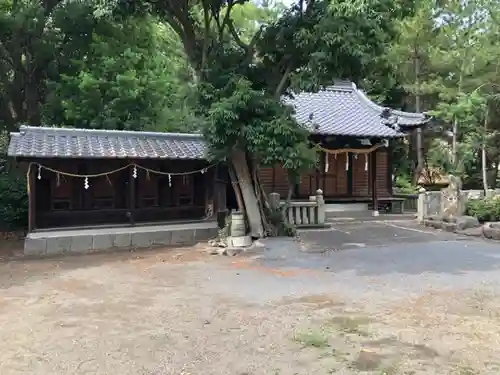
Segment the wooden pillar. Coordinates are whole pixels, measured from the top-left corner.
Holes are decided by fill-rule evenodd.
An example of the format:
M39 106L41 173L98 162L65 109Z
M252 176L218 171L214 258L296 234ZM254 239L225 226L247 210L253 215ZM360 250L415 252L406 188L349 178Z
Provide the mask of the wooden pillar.
M376 186L376 176L377 172L376 153L378 151L374 150L370 155L371 173L371 179L372 201L372 208L373 216L379 216L378 207Z
M393 162L394 164L393 157L393 145L391 141L389 145L386 149L387 151L387 177L388 191L391 197L393 194L393 177L394 169Z
M316 190L320 189L320 171L321 169L324 170L324 164L325 162L324 157L324 153L322 152L320 152L320 156L319 165L316 169L315 177L316 187L315 185ZM313 194L312 190L310 195L313 195L312 192Z
M128 193L129 197L128 202L128 207L130 211L133 211L136 207L136 178L134 178L133 174L134 167L130 165L129 170L129 182L128 180L129 188ZM139 173L139 171L136 172Z
M354 196L353 195L353 183L354 163L355 157L352 153L348 153L346 157L348 158L348 163L349 167L347 171L347 195L350 197ZM360 156L355 156L358 157ZM357 167L357 162L356 165Z
M32 164L28 171L27 175L28 197L28 232L32 232L36 227L36 180L35 176L37 172L36 170L37 168L36 164Z
M234 189L239 187L232 185L230 174L233 173L230 166L221 164L209 169L209 170L213 177L206 176L208 184L212 179L214 184L213 197L213 215L217 221L218 225L221 229L225 227L228 213L226 198L227 194L227 189ZM238 191L234 191L238 206L243 203L239 201Z
M218 212L219 208L224 202L220 202L220 194L219 187L217 183L217 177L219 165L213 167L208 169L203 175L203 185L206 186L205 191L205 214L208 216L205 218L213 218L216 214Z
M272 170L272 184L271 193L276 191L276 165L273 165Z

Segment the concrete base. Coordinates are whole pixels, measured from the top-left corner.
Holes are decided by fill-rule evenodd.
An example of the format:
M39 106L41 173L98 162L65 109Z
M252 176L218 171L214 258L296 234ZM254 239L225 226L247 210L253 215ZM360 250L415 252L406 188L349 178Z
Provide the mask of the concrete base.
M229 247L236 247L234 248L243 247L247 247L251 245L252 245L252 238L249 236L240 236L238 237L229 237L228 239L228 243Z
M88 253L100 251L127 250L137 248L147 248L163 246L175 246L190 245L216 237L218 232L218 226L216 221L175 224L126 227L102 228L71 230L58 230L29 233L25 239L24 248L24 254L30 256L57 255L67 253Z
M363 212L368 211L368 203L328 203L330 204L325 204L325 212Z

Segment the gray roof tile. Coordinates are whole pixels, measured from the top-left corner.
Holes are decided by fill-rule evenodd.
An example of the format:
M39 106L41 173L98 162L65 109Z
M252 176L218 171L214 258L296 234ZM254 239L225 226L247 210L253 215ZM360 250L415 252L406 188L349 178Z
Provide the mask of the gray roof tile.
M201 134L188 134L76 129L70 128L40 127L21 126L19 133L12 133L7 155L15 157L51 158L55 157L66 158L102 158L173 159L204 159L207 150ZM401 137L403 133L383 124L381 116L385 108L374 103L351 82L336 85L315 93L295 93L292 98L283 98L284 102L295 107L297 121L308 128L312 133L366 137ZM393 110L391 114L397 116L398 124L402 129L423 124L428 121L425 115Z
M131 158L144 159L205 159L205 142L200 134L157 133L147 132L78 129L66 128L21 126L19 133L12 133L7 155L15 157L51 158L55 157L66 158L117 158L127 159Z
M292 98L284 98L284 103L294 106L296 121L305 126L313 133L320 134L373 137L401 137L403 133L383 124L381 116L385 108L374 103L362 92L356 88L355 84L349 82L335 85L314 93L303 92L296 94L292 94ZM423 114L414 113L392 110L390 114L397 117L399 126L401 130L424 124L428 121L427 117Z

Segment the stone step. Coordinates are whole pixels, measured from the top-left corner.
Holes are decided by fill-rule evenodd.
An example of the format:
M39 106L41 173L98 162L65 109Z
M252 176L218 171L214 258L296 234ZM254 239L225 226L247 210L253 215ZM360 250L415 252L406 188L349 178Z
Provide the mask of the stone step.
M326 215L326 222L331 224L341 222L347 222L374 221L390 221L409 220L413 220L417 217L415 213L401 214L381 214L378 216L373 216L371 212L365 212L361 213L355 212L348 213L344 212L342 213L334 213L337 215Z

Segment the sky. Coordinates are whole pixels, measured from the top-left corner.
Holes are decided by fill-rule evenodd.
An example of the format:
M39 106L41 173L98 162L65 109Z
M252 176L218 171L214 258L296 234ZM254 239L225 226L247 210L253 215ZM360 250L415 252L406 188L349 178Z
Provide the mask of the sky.
M298 0L277 0L280 2L286 5L287 6L288 6L296 2ZM259 0L255 0L253 1L258 3L261 1Z

